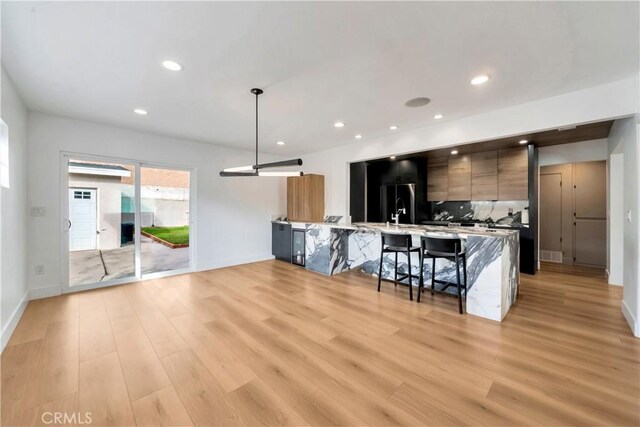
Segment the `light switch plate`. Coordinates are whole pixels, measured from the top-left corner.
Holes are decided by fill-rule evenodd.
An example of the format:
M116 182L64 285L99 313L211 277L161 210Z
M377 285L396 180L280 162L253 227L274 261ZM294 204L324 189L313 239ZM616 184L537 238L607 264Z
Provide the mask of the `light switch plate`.
M46 208L44 207L31 207L31 216L46 216Z

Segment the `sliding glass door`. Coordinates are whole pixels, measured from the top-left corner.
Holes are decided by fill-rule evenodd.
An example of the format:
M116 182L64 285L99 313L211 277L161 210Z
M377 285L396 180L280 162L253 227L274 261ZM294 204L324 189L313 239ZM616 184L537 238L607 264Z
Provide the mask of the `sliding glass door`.
M188 171L164 168L141 167L141 216L140 220L141 228L141 249L142 271L143 275L151 273L185 269L189 267L190 255L190 228L189 224L190 204L190 175Z
M110 281L118 279L135 277L135 249L133 232L134 216L133 203L135 192L134 186L136 169L134 164L111 162L100 162L71 157L67 162L68 182L68 214L67 218L69 286L75 286ZM124 199L132 200L129 212L125 211Z
M77 155L64 155L62 166L66 172L62 185L61 200L64 219L63 230L63 243L67 257L62 268L68 272L68 288L92 288L178 272L190 271L192 255L191 237L193 216L190 209L191 197L191 172L187 170L140 163Z

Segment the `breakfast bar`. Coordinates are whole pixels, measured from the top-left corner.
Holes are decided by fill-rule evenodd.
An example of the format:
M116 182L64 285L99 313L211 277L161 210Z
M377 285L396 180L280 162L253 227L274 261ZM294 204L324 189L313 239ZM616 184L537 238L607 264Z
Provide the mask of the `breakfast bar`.
M305 269L327 275L335 275L351 269L356 269L373 276L377 276L380 263L381 243L381 233L411 234L414 247L420 245L420 236L445 237L454 237L462 239L467 255L468 294L466 298L466 311L470 314L497 321L502 321L517 297L519 281L519 234L517 230L474 227L455 227L424 225L388 225L380 223L331 224L325 223L301 223L291 222L293 229L306 229L305 250ZM439 258L436 265L436 280L455 282L456 271L453 263ZM383 259L382 278L392 278L394 270L394 261L390 257ZM425 263L424 269L425 285L430 287L431 263ZM399 255L398 266L401 271L407 271L406 255ZM412 275L418 275L419 271L417 255L412 262ZM413 286L419 285L414 278Z

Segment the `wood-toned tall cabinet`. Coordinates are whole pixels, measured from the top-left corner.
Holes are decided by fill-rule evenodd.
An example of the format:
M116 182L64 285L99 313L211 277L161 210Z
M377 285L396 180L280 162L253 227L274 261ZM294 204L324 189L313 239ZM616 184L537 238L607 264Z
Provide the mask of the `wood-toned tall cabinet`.
M528 200L528 154L527 147L517 147L519 148L498 149L498 200Z
M471 199L471 159L469 155L451 156L448 162L448 201L465 201Z
M427 201L448 201L448 157L440 157L438 158L429 158L427 162Z
M475 201L498 200L498 154L496 150L486 151L487 152L471 153L471 200Z
M309 222L323 222L324 218L324 175L310 174L298 177L287 177L287 216L290 221Z

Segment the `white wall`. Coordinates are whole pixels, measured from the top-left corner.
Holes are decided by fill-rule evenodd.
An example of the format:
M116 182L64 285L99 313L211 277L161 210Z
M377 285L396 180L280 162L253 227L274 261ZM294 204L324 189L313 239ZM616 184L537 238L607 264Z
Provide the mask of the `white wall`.
M624 191L624 153L610 155L608 164L609 184L607 193L608 199L608 217L609 221L608 226L608 258L607 262L608 270L608 280L609 284L622 286L624 283Z
M29 135L29 205L47 207L47 217L30 217L29 244L29 278L32 298L58 293L66 278L61 277L60 231L63 221L60 215L60 166L61 152L69 152L118 157L196 169L196 214L195 241L197 253L196 268L201 270L271 258L271 214L285 211L286 185L284 178L221 178L218 174L221 168L251 163L253 153L201 143L169 138L113 127L37 113L29 113L28 127ZM45 275L35 275L32 268L36 265L44 265Z
M543 147L539 148L539 167L561 164L606 160L608 159L608 138L599 139L574 143Z
M9 163L10 169L9 188L1 188L1 210L0 221L1 239L0 310L0 323L2 328L1 345L0 349L4 348L25 307L28 288L26 275L27 267L27 150L27 111L7 73L2 67L1 74L1 106L0 115L7 125L9 132Z
M623 255L623 293L622 310L636 336L640 336L640 330L638 310L640 306L638 288L640 281L639 273L640 253L638 248L640 237L640 230L638 223L640 219L638 194L640 187L640 176L638 172L640 161L638 146L638 116L615 121L609 136L609 151L611 155L623 155L623 178L624 184L622 189L618 188L611 188L612 193L621 191L623 200L623 218L618 218L617 227L622 222L622 234L619 229L613 232L623 235L622 249Z

